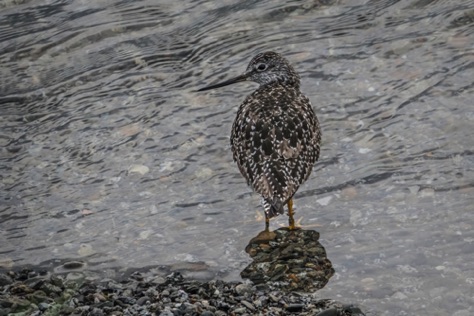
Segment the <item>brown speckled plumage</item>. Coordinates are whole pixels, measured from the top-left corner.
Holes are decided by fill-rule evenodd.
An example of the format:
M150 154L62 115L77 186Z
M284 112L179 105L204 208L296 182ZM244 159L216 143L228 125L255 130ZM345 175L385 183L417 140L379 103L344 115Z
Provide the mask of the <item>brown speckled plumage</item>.
M314 164L319 158L321 135L319 123L309 100L300 90L300 78L286 59L274 52L267 52L259 54L252 59L244 74L222 83L204 88L199 91L220 87L236 82L248 80L256 82L260 84L259 88L247 97L239 108L232 129L230 141L234 159L237 163L240 171L252 188L262 196L266 217L270 218L283 213L283 208L291 199L302 183L306 181L312 170Z

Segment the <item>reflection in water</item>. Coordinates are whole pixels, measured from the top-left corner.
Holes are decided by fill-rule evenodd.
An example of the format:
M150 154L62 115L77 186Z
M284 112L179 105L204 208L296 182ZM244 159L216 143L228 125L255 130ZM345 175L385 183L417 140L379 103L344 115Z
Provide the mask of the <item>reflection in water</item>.
M323 246L319 242L319 232L312 230L305 230L301 229L291 230L285 227L272 231L262 231L255 237L251 239L245 250L250 255L253 260L241 273L242 278L249 279L256 284L265 283L279 289L294 291L314 292L324 287L335 272Z

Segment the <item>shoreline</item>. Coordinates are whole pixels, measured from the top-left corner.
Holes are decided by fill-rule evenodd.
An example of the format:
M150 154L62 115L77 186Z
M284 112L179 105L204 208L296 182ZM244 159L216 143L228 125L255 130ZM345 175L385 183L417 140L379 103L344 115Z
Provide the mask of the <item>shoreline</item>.
M315 294L283 291L270 284L253 285L249 282L228 282L219 280L201 281L184 278L180 272L174 272L164 277L155 275L146 276L140 272L132 273L127 279L120 281L111 279L87 280L83 273L73 272L66 275L60 275L52 273L41 274L33 270L25 269L19 272L10 271L6 273L0 273L0 315L89 315L93 316L110 315L159 315L163 316L184 315L222 316L227 315L307 315L332 316L343 315L360 316L365 315L358 306L342 303L329 299L319 299Z

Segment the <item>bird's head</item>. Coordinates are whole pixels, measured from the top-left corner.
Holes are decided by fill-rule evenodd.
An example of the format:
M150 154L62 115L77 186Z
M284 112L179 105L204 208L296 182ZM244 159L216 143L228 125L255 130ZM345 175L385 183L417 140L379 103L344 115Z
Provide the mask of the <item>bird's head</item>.
M229 85L235 83L245 81L253 81L263 86L271 84L278 84L289 85L299 87L300 79L298 75L286 59L277 53L273 52L265 52L257 55L251 60L245 72L238 76L223 82L202 88L196 91L204 91Z

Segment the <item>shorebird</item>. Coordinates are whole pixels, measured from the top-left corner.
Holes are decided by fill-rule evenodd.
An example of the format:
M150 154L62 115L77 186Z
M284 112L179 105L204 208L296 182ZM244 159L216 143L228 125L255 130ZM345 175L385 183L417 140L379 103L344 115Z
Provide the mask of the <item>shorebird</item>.
M300 186L307 180L320 153L321 134L319 122L314 112L309 99L300 90L300 77L286 59L276 52L263 52L254 57L243 74L223 82L202 88L196 91L203 91L221 87L244 81L253 81L260 85L254 92L247 96L239 108L232 128L230 140L234 160L237 164L241 173L253 190L261 195L265 214L265 230L268 231L270 218L284 213L284 204L288 206L289 226L291 230L296 229L294 218L293 197Z

